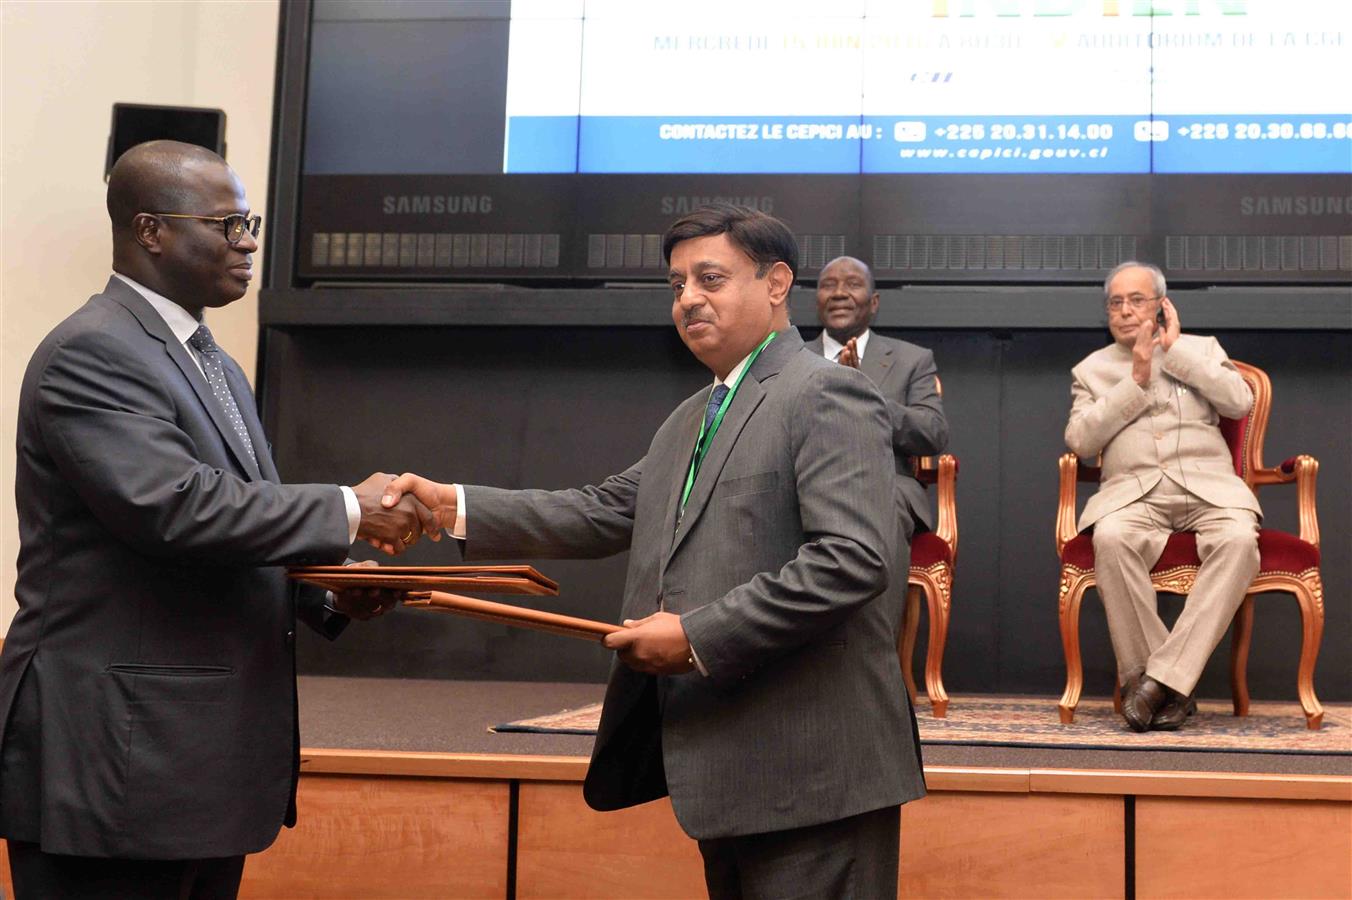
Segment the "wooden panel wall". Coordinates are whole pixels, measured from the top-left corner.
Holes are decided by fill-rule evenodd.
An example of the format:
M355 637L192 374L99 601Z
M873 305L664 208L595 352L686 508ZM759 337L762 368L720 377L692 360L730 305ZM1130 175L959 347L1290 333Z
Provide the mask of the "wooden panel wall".
M523 783L520 788L517 864L517 898L533 898L684 898L704 895L703 865L696 842L686 836L675 819L669 798L615 812L598 813L586 806L577 783Z
M1123 800L1112 796L952 793L938 793L903 807L899 898L1025 897L1034 884L1040 897L1120 897L1124 887ZM666 799L616 813L597 813L587 808L576 785L561 784L525 784L521 786L516 895L521 898L670 898L700 896L703 892L702 866L696 844L683 834Z
M941 792L902 807L900 898L1098 897L1123 897L1125 877L1123 798L1116 796Z
M508 886L510 783L472 779L307 774L300 780L300 827L283 831L274 847L247 860L241 898L329 898L506 897ZM900 898L1123 897L1127 885L1123 796L944 790L902 808ZM1135 802L1135 894L1141 898L1248 897L1352 898L1352 803L1328 801L1138 796ZM702 863L695 843L683 834L666 799L619 812L598 813L586 808L577 782L520 782L516 858L516 897L672 898L703 896ZM0 864L6 897L12 894L2 842Z
M507 882L509 787L507 783L423 778L310 775L301 777L298 799L300 820L296 829L285 829L269 850L248 859L240 894L242 898L437 898L505 897Z
M1136 800L1137 897L1144 898L1346 898L1352 896L1352 806L1347 803L1141 797Z

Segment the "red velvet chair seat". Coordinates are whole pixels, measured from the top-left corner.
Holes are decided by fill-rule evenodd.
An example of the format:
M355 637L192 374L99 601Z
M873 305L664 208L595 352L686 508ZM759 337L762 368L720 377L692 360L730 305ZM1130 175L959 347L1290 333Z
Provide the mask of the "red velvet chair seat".
M1293 534L1265 528L1259 530L1260 573L1283 572L1297 574L1319 566L1321 553L1318 548ZM1152 570L1152 574L1184 566L1199 567L1200 561L1197 554L1195 532L1179 532L1171 535L1159 560ZM1091 571L1094 565L1094 554L1091 534L1082 533L1063 546L1062 562L1084 571Z
M953 558L952 548L931 531L914 534L911 547L910 565L914 567L927 568L937 563L946 563L952 566Z

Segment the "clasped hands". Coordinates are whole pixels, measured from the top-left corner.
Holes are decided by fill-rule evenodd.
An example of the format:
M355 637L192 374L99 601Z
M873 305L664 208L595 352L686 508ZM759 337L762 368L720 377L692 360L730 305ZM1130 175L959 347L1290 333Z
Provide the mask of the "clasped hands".
M692 651L678 616L668 612L658 612L643 619L624 621L624 630L607 635L601 643L608 648L616 651L621 661L637 671L655 674L678 674L694 670ZM454 484L441 484L411 473L406 473L396 478L385 477L380 505L388 512L404 509L406 504L413 500L415 511L420 510L419 520L420 530L434 541L440 539L443 530L451 530L456 522L458 510L457 493Z
M858 336L849 339L843 346L836 359L839 364L858 369L861 367L860 354L858 343Z
M1133 378L1142 389L1149 383L1154 349L1158 345L1167 353L1181 334L1181 324L1175 307L1169 298L1165 297L1160 300L1160 309L1164 318L1164 325L1158 327L1153 315L1146 314L1141 317L1132 350L1133 354Z
M397 556L413 545L425 534L436 540L440 540L440 531L433 523L433 517L427 506L410 492L393 502L385 503L388 485L397 480L393 475L377 472L352 488L360 508L360 521L357 532L357 538L390 555Z
M427 531L431 514L414 496L405 497L402 502L386 506L382 504L385 488L395 477L389 474L376 472L352 488L360 509L360 520L357 532L358 538L391 555L398 555L410 547ZM406 592L381 588L354 588L333 591L332 608L355 620L368 620L384 614L406 599ZM376 567L379 563L369 560L350 564L360 568Z

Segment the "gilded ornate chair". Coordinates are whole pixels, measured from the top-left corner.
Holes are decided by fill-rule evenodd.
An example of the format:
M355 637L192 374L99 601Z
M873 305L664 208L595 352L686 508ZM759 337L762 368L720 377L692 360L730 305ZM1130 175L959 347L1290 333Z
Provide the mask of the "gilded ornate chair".
M913 537L905 608L898 649L901 668L912 704L916 701L917 692L912 670L914 649L918 631L919 603L922 592L928 602L929 632L925 670L926 689L934 718L945 718L949 700L942 679L942 661L948 629L958 534L956 515L955 490L958 462L950 453L917 459L914 472L916 478L924 485L937 484L937 526L934 532L918 533Z
M1307 455L1294 456L1275 468L1262 467L1263 443L1271 406L1271 384L1265 372L1237 361L1233 362L1252 390L1254 402L1249 415L1239 420L1222 419L1219 426L1232 451L1236 473L1256 492L1261 485L1296 483L1300 536L1267 528L1259 530L1260 569L1234 619L1231 647L1231 681L1235 716L1247 715L1249 708L1246 668L1252 633L1254 596L1266 592L1292 593L1300 608L1303 635L1297 677L1298 694L1309 729L1319 729L1324 715L1312 685L1324 619L1318 527L1315 494L1318 461ZM1076 534L1076 490L1078 482L1099 482L1100 469L1080 464L1075 454L1068 453L1059 458L1060 486L1055 542L1061 563L1059 619L1067 670L1066 686L1059 705L1061 723L1071 724L1081 694L1083 677L1078 628L1081 599L1086 589L1094 584L1094 554L1091 534ZM1194 532L1173 533L1150 576L1157 592L1185 595L1192 589L1199 565ZM1114 705L1120 711L1120 688L1115 686Z

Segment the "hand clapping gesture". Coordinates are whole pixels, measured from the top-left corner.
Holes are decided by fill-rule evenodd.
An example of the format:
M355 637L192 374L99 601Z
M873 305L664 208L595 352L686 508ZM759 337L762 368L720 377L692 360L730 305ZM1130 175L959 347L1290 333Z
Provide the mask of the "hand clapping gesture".
M852 337L845 344L843 348L837 357L837 362L843 365L858 369L860 366L860 356L858 346L858 337Z

